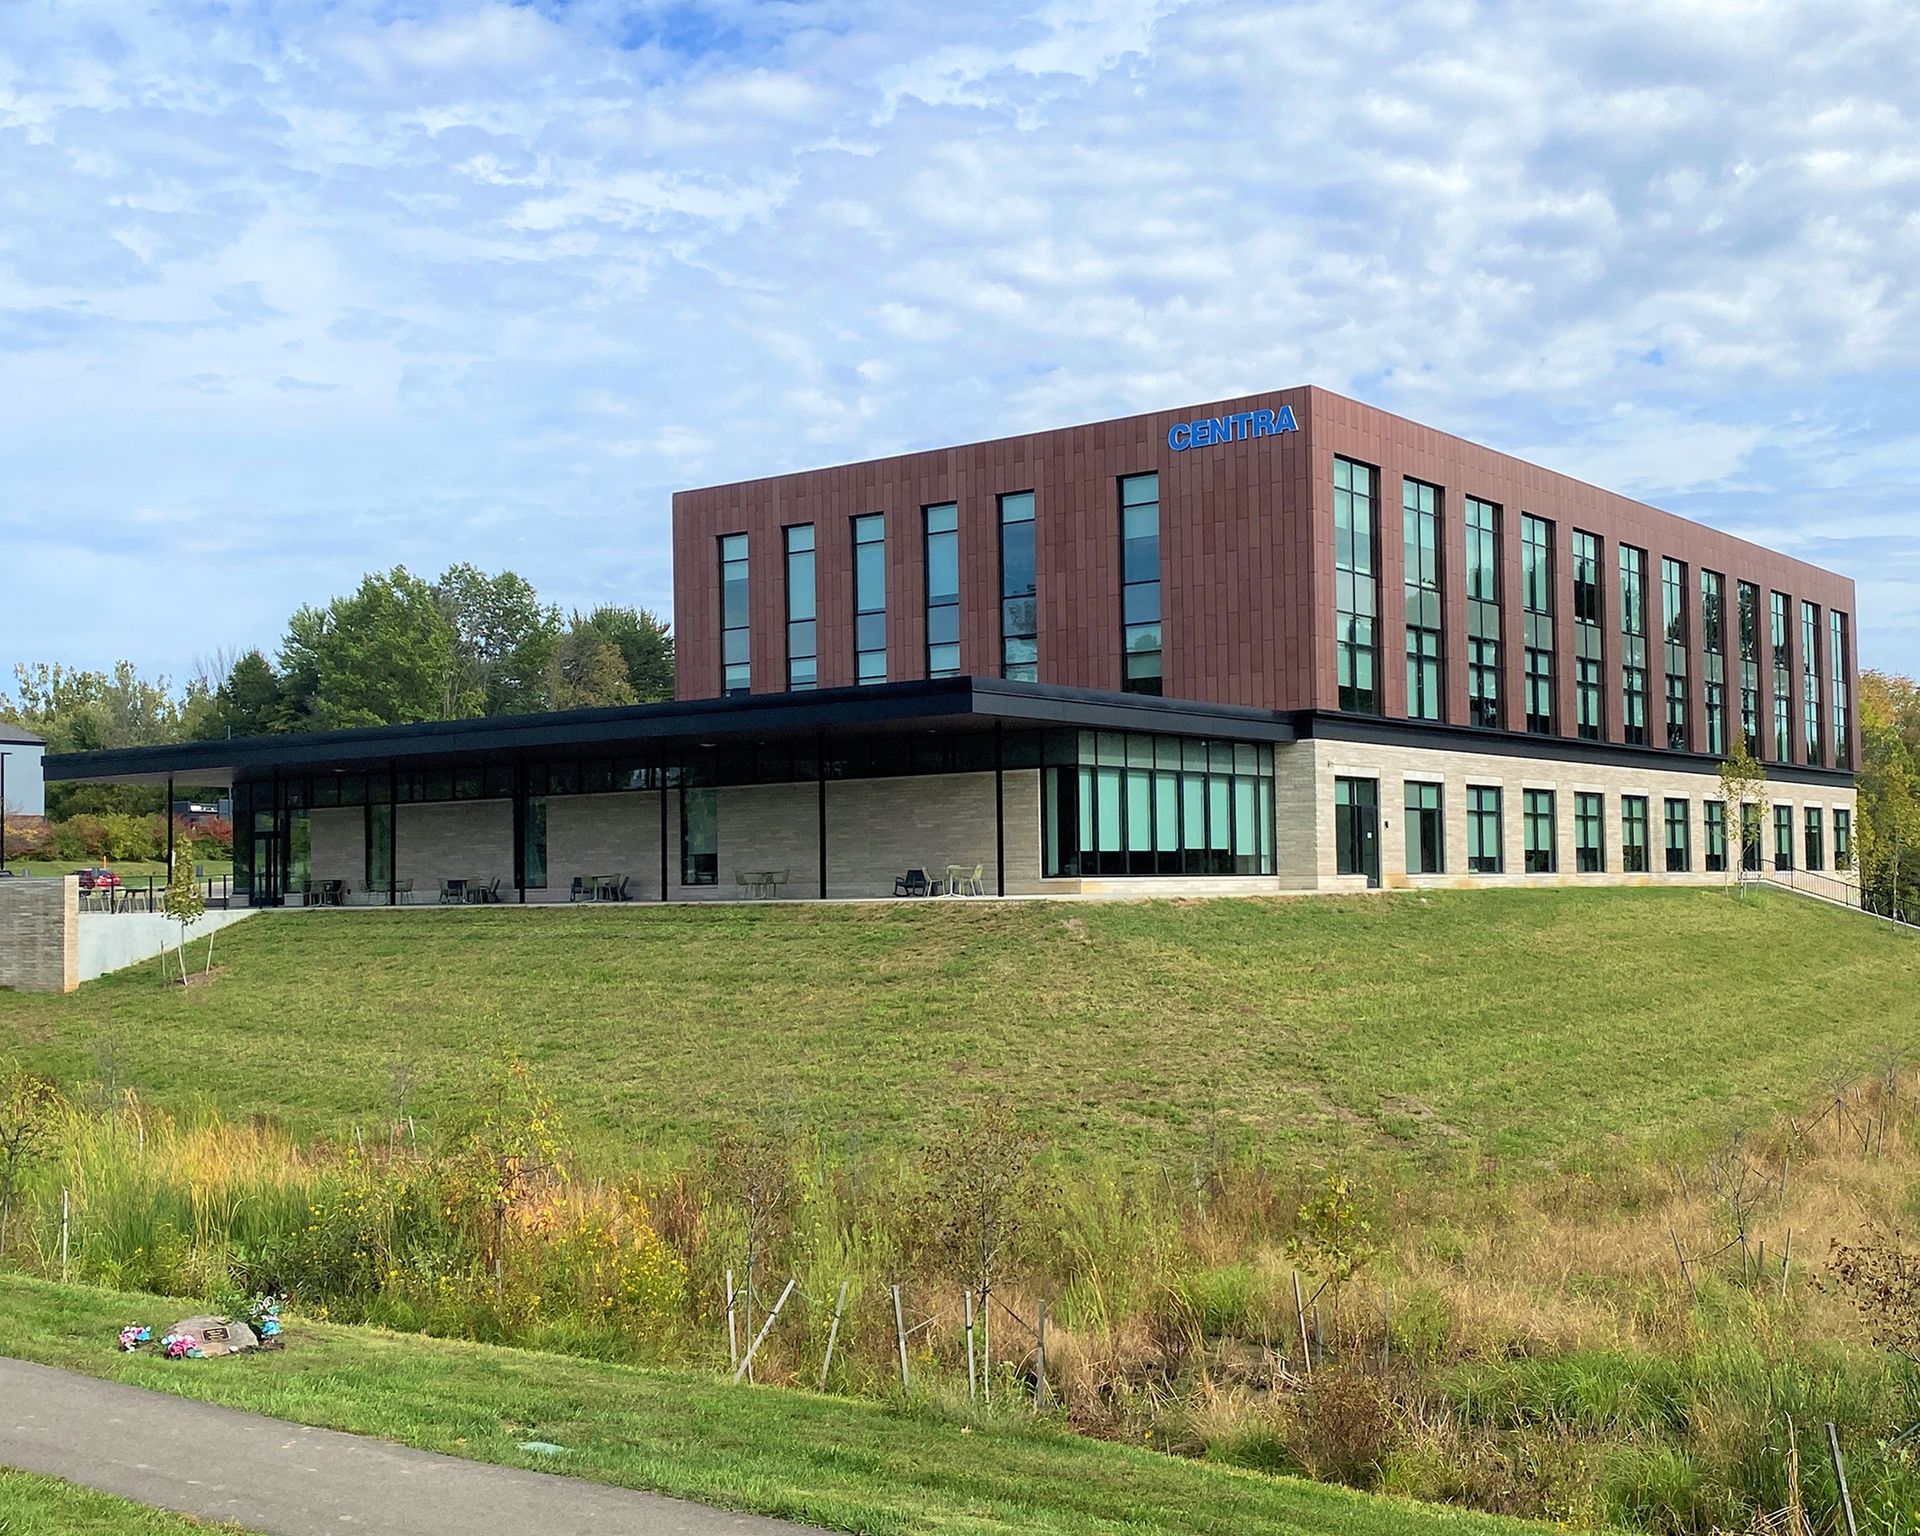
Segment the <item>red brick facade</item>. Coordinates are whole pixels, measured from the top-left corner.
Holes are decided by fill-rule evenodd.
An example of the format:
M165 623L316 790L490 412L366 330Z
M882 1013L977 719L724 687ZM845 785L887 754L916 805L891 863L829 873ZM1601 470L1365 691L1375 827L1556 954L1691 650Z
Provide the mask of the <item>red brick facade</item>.
M721 692L718 539L748 535L752 680L755 693L785 688L784 526L816 525L819 681L826 688L854 682L851 518L886 513L888 678L901 681L926 675L922 507L952 501L959 507L962 672L999 674L998 495L1035 492L1040 682L1117 690L1121 679L1119 478L1159 472L1165 692L1171 697L1283 710L1335 708L1333 459L1340 454L1378 469L1379 709L1390 719L1406 714L1401 479L1411 476L1442 488L1447 720L1467 720L1463 504L1469 494L1501 506L1503 692L1509 729L1523 726L1520 515L1527 512L1554 523L1557 724L1574 734L1572 531L1600 535L1608 741L1622 742L1617 547L1630 543L1647 551L1649 728L1656 743L1665 739L1659 608L1662 557L1686 563L1692 741L1705 741L1699 571L1726 577L1729 731L1738 729L1740 660L1736 592L1740 580L1758 587L1762 755L1774 757L1767 609L1771 591L1790 595L1794 729L1801 728L1799 602L1819 605L1822 721L1831 720L1828 613L1846 613L1850 643L1858 632L1853 581L1645 505L1317 388L1304 388L690 492L674 497L675 615L679 697L704 698ZM1167 437L1175 423L1284 406L1292 409L1300 431L1173 451ZM1858 758L1856 707L1850 760Z

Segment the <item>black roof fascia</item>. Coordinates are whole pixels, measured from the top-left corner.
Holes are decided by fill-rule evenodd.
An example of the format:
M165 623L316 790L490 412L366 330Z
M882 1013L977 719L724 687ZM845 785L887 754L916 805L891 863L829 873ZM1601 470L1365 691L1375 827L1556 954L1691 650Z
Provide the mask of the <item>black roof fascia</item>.
M555 713L433 722L56 755L43 759L47 780L222 783L269 773L501 754L516 751L558 752L714 743L891 729L984 730L999 724L1210 735L1279 742L1295 739L1288 716L1269 711L963 676L811 692L768 694Z
M1669 769L1717 774L1723 760L1709 754L1426 721L1352 715L1333 711L1300 711L1295 717L1299 738L1350 741L1604 765L1632 769ZM1851 786L1855 781L1852 771L1764 761L1761 766L1769 780L1836 787Z

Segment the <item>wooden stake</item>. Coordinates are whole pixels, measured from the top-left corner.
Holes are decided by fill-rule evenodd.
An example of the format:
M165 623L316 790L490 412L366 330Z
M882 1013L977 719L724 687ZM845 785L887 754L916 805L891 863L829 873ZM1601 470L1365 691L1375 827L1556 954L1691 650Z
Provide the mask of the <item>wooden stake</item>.
M1390 1290L1383 1292L1383 1332L1382 1361L1383 1369L1390 1365L1391 1336L1391 1316L1392 1294Z
M1304 1373L1310 1376L1314 1370L1311 1350L1308 1338L1305 1308L1299 1274L1297 1270L1291 1275L1296 1305L1296 1314L1298 1331L1302 1352Z
M1791 1263L1792 1247L1792 1229L1788 1228L1786 1233L1785 1248L1783 1259L1783 1271L1780 1286L1780 1299L1784 1302L1787 1297Z
M67 1283L69 1266L70 1191L67 1187L63 1187L62 1194L61 1249L61 1268L62 1284Z
M782 1308L794 1289L796 1281L790 1278L736 1370L733 1379L736 1385L749 1373L755 1353L775 1324Z
M991 1293L986 1291L983 1295L978 1319L981 1335L981 1390L983 1403L991 1405Z
M970 1289L963 1291L963 1307L969 1395L970 1401L977 1398L977 1376L976 1367L973 1299Z
M1047 1396L1046 1353L1046 1302L1040 1299L1037 1303L1036 1338L1036 1375L1035 1406L1037 1412L1043 1404Z
M832 1358L842 1317L848 1286L847 1281L840 1284L820 1376L820 1391L825 1392Z
M729 1349L729 1369L734 1369L738 1363L737 1327L735 1310L736 1296L733 1271L729 1268L725 1271L727 1340Z
M1679 1264L1681 1274L1688 1287L1693 1301L1697 1303L1698 1299L1697 1289L1690 1272L1686 1257L1677 1237L1677 1231L1670 1225L1670 1234Z
M899 1368L902 1383L903 1393L910 1389L910 1377L900 1288L897 1284L891 1287L893 1307L896 1323L896 1332Z
M1826 1424L1826 1434L1847 1536L1858 1536L1858 1530L1850 1496L1844 1463L1834 1423L1830 1421Z

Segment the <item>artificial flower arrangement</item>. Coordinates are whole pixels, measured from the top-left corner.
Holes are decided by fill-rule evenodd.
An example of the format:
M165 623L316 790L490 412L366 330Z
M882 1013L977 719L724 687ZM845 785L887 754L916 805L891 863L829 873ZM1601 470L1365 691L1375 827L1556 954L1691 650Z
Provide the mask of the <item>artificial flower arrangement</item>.
M190 1335L169 1333L161 1340L163 1354L169 1359L192 1358L204 1358L203 1351L198 1342Z
M132 1324L122 1328L119 1337L119 1346L122 1352L133 1352L143 1344L150 1343L152 1336L151 1328L145 1325Z

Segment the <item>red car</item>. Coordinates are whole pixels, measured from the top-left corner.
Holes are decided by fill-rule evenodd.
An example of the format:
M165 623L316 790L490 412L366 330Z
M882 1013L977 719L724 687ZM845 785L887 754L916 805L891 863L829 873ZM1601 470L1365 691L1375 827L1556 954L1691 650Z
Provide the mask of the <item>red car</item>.
M118 890L123 883L118 874L110 870L97 868L76 871L82 892L98 890L107 891Z

